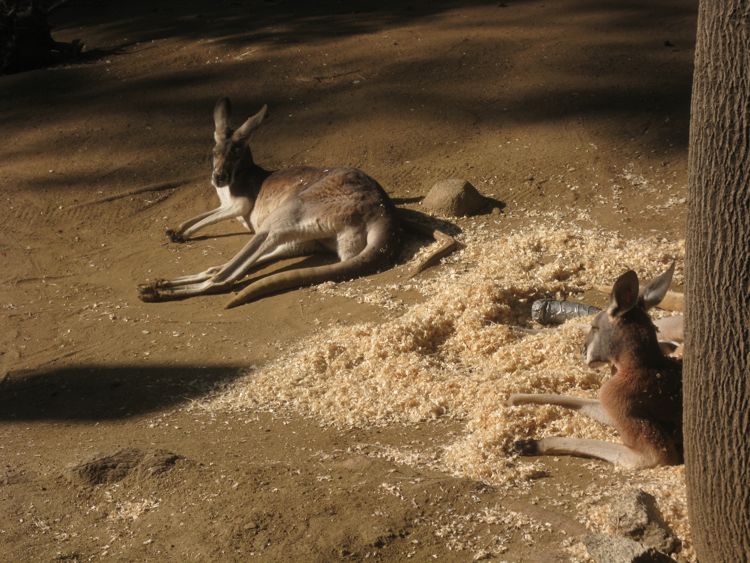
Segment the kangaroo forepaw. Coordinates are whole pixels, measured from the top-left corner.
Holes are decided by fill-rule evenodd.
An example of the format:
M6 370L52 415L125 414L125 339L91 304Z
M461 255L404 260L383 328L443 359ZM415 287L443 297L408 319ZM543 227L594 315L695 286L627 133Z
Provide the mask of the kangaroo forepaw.
M539 444L537 440L533 439L525 439L514 442L513 446L513 450L520 455L527 456L539 455Z
M171 242L177 243L181 243L186 242L186 239L178 232L172 229L168 229L164 232Z

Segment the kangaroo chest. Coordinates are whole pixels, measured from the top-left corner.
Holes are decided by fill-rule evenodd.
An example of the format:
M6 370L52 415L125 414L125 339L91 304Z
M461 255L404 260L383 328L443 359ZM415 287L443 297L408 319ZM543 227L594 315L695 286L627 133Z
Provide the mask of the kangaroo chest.
M250 210L251 208L249 200L243 196L231 193L229 186L219 188L215 188L219 199L221 208L227 208L234 207L239 205L245 209ZM249 213L244 214L235 218L248 230L253 230L249 217Z
M621 413L638 416L645 416L657 420L666 420L679 419L681 415L681 389L679 373L675 373L668 369L659 371L655 370L647 375L631 376L627 374L617 374L605 383L600 390L599 396L603 406L612 414Z
M234 203L235 199L230 192L229 187L225 186L226 187L216 188L217 195L220 201L220 207L229 207Z

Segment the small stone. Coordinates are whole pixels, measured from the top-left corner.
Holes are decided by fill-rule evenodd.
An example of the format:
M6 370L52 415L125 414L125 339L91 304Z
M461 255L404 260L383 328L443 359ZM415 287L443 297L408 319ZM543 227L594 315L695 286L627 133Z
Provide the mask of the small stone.
M662 518L654 497L642 490L636 489L627 489L616 497L612 504L609 520L610 525L614 532L664 552L671 553L678 551L681 546L679 540Z
M625 537L602 534L587 534L582 540L591 558L597 563L676 563L674 559L652 547L648 547Z
M435 183L423 200L421 204L428 212L443 216L455 217L476 215L487 211L492 206L492 200L480 194L472 184L462 179L447 179Z

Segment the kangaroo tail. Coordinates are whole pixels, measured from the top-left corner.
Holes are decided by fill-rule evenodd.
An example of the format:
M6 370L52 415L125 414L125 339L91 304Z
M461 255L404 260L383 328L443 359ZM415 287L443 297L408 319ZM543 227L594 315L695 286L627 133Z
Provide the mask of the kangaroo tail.
M270 275L254 282L244 288L238 293L225 305L226 310L267 295L289 289L312 285L329 281L341 281L372 273L391 262L397 246L397 226L395 222L386 219L373 227L368 235L366 247L358 254L351 258L333 264L288 271Z
M435 264L444 257L449 255L459 248L459 243L450 235L435 226L435 220L420 213L409 209L399 208L397 212L404 229L421 236L433 238L438 243L437 247L430 251L411 271L409 278L413 278L428 268Z

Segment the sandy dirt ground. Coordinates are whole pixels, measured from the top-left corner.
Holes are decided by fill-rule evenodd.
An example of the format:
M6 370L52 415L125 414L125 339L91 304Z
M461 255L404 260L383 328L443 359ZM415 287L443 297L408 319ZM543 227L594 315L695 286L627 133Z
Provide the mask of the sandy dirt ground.
M586 531L571 500L592 482L623 486L621 477L580 459L545 459L546 476L515 492L384 454L404 447L435 455L461 428L461 420L426 420L416 424L338 429L292 413L247 412L243 416L188 408L219 384L230 383L246 369L279 357L322 327L388 319L397 314L385 307L308 288L273 296L227 312L224 295L145 305L137 299L136 284L151 278L197 272L228 259L248 237L236 223L219 225L187 244L168 243L164 229L217 204L209 180L213 103L219 95L231 96L235 111L245 117L267 102L271 113L251 145L257 161L270 170L300 164L357 166L369 172L395 197L413 208L437 179L467 178L483 192L507 204L502 216L459 220L459 226L485 224L501 237L541 220L539 212L553 211L572 219L585 207L590 225L631 236L656 235L672 241L684 238L687 147L695 5L685 1L334 2L248 1L123 2L79 0L54 15L58 40L83 39L89 52L81 63L0 77L0 263L0 514L0 561L197 560L329 561L338 559L564 561L575 558L570 541ZM155 467L136 465L120 480L93 485L71 474L70 466L125 448L150 456L164 450L178 455ZM407 250L397 266L368 279L344 283L352 288L389 283L406 274ZM101 201L126 190L180 180L174 188ZM407 292L393 296L410 303L421 296Z

